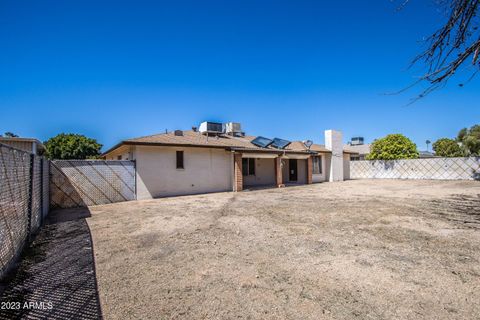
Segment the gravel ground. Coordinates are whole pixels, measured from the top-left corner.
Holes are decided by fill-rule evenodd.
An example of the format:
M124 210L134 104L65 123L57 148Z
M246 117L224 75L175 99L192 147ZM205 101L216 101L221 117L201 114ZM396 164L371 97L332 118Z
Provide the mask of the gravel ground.
M87 219L92 233L98 285L103 316L108 319L402 319L479 319L480 313L480 182L437 181L360 180L236 193L222 193L150 200L91 207L91 217Z
M85 218L89 216L89 210L82 208L50 212L46 223L33 242L23 253L18 268L11 273L9 277L0 282L0 319L81 319L88 320L101 319L101 314L95 273L95 269L90 232Z

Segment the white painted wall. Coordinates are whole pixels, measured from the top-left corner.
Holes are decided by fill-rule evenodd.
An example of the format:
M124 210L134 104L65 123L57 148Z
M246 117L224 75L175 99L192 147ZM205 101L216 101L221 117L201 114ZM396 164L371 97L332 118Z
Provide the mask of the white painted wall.
M327 177L326 173L327 169L326 164L326 154L319 154L320 157L321 155L321 163L322 169L320 174L312 174L312 181L313 183L317 183L327 181Z
M222 149L206 148L196 148L136 146L135 154L137 169L137 199L147 199L160 197L226 191L231 191L233 186L232 179L232 167L233 161L231 153ZM184 151L184 169L176 169L176 151Z
M243 183L245 187L252 186L275 185L275 162L274 164L275 159L269 158L271 159L265 158L255 158L255 175L243 176Z
M480 157L439 158L402 159L396 160L378 160L352 161L350 164L351 175L352 179L422 179L445 180L480 180Z
M344 181L344 163L343 149L342 134L340 131L330 130L325 130L325 147L332 152L331 158L329 180L330 182L337 181Z

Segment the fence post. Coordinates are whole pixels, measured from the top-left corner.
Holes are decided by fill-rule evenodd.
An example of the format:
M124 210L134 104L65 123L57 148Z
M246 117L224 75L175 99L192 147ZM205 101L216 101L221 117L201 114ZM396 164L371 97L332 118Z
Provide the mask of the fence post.
M43 224L44 218L44 172L44 159L42 156L40 159L40 191L39 195L40 199L40 226L44 225Z
M34 154L29 154L30 158L29 177L29 182L28 203L28 207L27 212L28 216L27 235L28 242L32 241L31 240L31 220L32 216L33 196L33 186L34 178L33 180L34 174Z

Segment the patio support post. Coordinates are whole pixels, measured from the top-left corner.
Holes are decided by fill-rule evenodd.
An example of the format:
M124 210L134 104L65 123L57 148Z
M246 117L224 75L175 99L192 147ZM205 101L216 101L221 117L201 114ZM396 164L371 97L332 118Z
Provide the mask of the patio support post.
M307 160L307 166L306 175L307 173L306 182L308 184L312 184L312 180L313 164L313 160L311 155Z
M235 153L234 156L234 192L238 192L243 190L243 185L242 164L242 154L240 153Z
M284 187L282 172L282 160L281 156L279 156L275 158L275 175L276 183L277 187Z

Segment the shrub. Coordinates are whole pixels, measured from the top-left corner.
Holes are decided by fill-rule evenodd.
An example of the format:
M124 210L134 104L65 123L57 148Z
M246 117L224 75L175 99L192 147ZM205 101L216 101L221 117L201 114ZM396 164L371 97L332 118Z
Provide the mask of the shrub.
M100 153L101 146L95 139L89 138L83 135L75 134L65 134L63 133L51 138L45 142L46 154L49 159L84 159L97 157Z
M418 158L418 153L417 149L416 144L402 134L390 134L385 137L380 139L375 140L372 144L370 153L367 157L368 160L384 160L405 159L409 159Z
M438 156L445 157L460 157L464 156L464 154L461 148L457 142L455 140L447 138L442 138L437 140L437 141L433 143L433 151L434 149L436 155Z

